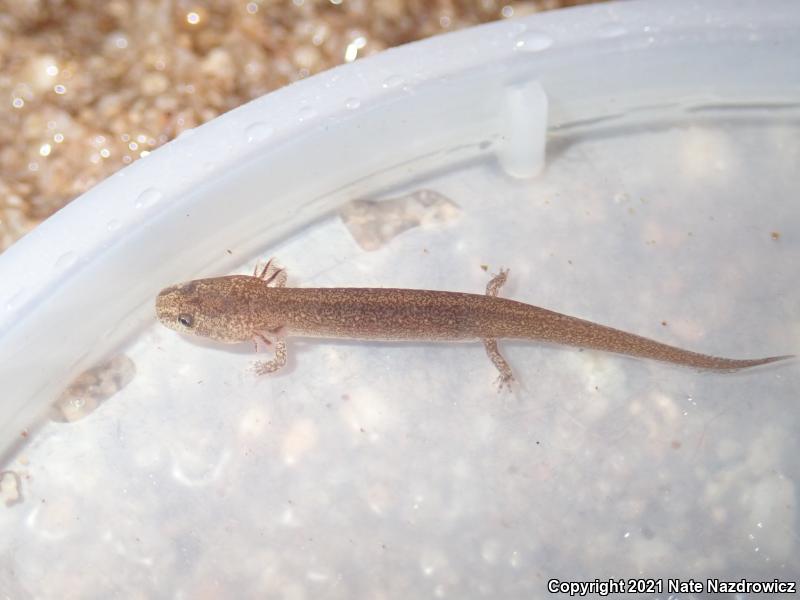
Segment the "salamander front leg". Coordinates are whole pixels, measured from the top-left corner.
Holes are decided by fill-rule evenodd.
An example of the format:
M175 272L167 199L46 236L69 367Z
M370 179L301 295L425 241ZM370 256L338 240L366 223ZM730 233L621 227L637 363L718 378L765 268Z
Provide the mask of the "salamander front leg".
M283 340L279 340L273 343L274 349L274 356L273 360L258 362L254 364L254 368L257 375L263 375L273 373L284 367L287 361L287 355L286 342Z
M498 391L502 391L506 387L511 391L511 385L514 381L513 373L511 368L500 352L495 339L484 339L483 341L486 352L492 362L497 369L499 373L496 383L498 387Z
M254 363L254 369L257 375L263 375L276 372L286 364L287 360L287 349L285 340L281 338L282 332L282 328L266 333L258 332L254 332L253 340L258 352L259 341L266 347L273 347L275 357L271 360Z
M500 352L498 348L496 339L483 339L486 352L492 362L499 372L499 375L496 381L500 392L505 386L511 391L511 385L514 381L513 373L509 365ZM486 286L486 296L497 297L500 290L507 280L509 269L501 269L495 274Z
M501 268L497 274L488 282L486 289L486 295L495 297L498 296L499 291L506 282L508 277L509 269L503 269Z
M267 286L276 287L284 287L287 280L287 273L285 269L277 265L274 258L270 258L264 266L264 267L259 270L259 266L257 263L254 269L253 276L263 280Z

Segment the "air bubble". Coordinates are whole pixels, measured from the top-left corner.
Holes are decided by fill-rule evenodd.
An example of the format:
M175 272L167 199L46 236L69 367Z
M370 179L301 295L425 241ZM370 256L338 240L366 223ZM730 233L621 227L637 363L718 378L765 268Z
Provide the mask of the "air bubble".
M23 302L26 298L27 290L24 288L19 290L11 296L6 305L7 311L12 311L18 308Z
M393 75L384 80L382 87L388 89L397 87L403 84L404 82L403 78L398 75Z
M517 36L515 44L515 48L521 51L530 52L536 52L544 50L552 46L554 42L552 38L544 33L534 31L530 31Z
M345 107L350 110L354 110L359 108L361 104L359 99L355 98L348 98L345 103Z
M116 219L112 219L107 223L106 227L109 232L115 231L119 229L121 226L121 221L120 221Z
M249 143L259 141L268 138L273 134L273 130L270 126L263 122L256 122L247 127L245 131L246 141Z
M313 118L317 114L314 108L310 106L303 106L298 113L298 119L301 121L306 121Z
M597 31L598 35L602 38L613 38L622 36L627 33L627 29L623 25L616 23L609 22L599 27Z
M54 265L55 270L62 270L67 269L72 266L76 262L77 258L77 254L73 251L69 251L61 255L56 261Z
M137 197L135 207L138 209L147 208L157 203L162 197L162 192L155 188L149 188L145 190Z

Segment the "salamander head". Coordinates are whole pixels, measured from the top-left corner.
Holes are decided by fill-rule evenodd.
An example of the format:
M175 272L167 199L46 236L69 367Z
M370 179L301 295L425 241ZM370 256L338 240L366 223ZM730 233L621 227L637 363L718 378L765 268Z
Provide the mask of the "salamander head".
M156 314L162 324L176 331L210 338L227 343L236 343L252 339L255 330L254 317L251 313L251 298L267 287L255 277L239 276L229 276L207 279L200 279L179 284L163 289L156 298Z

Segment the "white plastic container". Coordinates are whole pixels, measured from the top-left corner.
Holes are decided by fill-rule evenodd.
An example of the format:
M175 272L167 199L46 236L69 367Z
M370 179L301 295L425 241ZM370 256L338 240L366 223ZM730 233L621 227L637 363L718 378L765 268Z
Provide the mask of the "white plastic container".
M796 361L740 374L710 374L604 354L521 343L503 345L523 387L513 395L499 395L491 384L495 374L479 345L291 342L289 369L271 378L252 375L253 350L185 338L154 323L153 298L165 285L202 276L251 271L257 260L276 255L297 286L384 286L481 292L492 270L512 268L505 295L703 352L734 357L792 353L800 346L800 210L797 197L800 150L800 4L788 2L640 2L603 4L492 24L402 47L322 74L247 104L177 139L89 191L0 256L0 435L6 451L0 492L0 588L8 597L505 597L543 597L549 581L650 576L667 588L663 578L798 579L797 501L800 370ZM396 200L420 223L366 251L336 212L353 199ZM80 384L109 399L37 425L36 419L80 372L121 353L111 367L94 371ZM433 212L403 199L422 190L441 201ZM378 204L378 232L397 229L397 213L383 223Z

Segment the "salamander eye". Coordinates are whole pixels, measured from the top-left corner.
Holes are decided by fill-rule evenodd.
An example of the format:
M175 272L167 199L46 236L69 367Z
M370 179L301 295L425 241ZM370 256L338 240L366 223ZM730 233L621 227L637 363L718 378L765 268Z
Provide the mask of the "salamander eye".
M191 328L194 322L192 315L183 313L185 314L179 314L177 319L180 324L185 327Z

